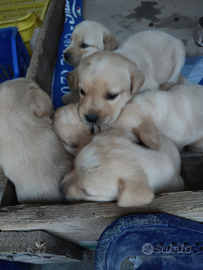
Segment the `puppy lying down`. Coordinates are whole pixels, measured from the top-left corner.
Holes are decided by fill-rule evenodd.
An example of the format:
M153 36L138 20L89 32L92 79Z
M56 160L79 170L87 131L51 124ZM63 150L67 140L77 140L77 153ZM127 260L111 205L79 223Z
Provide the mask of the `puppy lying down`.
M74 168L72 172L65 177L62 183L62 188L68 201L77 200L106 201L118 200L118 205L124 207L145 205L151 202L154 198L154 194L158 194L164 192L177 191L183 189L183 181L180 175L180 155L174 143L164 136L160 136L158 140L158 149L155 151L134 143L128 138L123 130L111 128L93 137L92 141L81 150L74 162Z
M104 130L110 127L119 127L124 129L131 140L135 142L139 141L138 137L141 137L143 142L149 147L153 149L157 149L157 140L159 133L164 135L171 139L175 143L179 150L182 150L186 145L189 152L203 152L203 109L202 105L203 95L203 86L197 85L192 85L186 86L182 85L178 85L171 88L170 91L146 91L135 95L131 101L126 104L116 121L111 121L112 115L107 116L110 124L102 126L95 125L94 124L92 130L88 122L85 126L78 114L78 105L67 105L61 108L60 107L61 116L63 113L63 119L60 115L56 119L55 117L54 126L61 126L61 129L55 129L60 138L71 148L73 141L75 146L73 150L76 155L81 148L87 143L92 140L94 134L100 130ZM75 129L68 128L69 126L75 124ZM137 137L133 134L136 133ZM63 120L63 126L61 123Z
M18 200L20 203L59 202L64 198L60 191L60 184L63 178L72 168L73 159L64 149L55 133L52 130L50 117L49 117L52 107L51 99L46 93L42 91L38 85L29 79L22 78L4 82L0 86L0 122L1 126L0 137L0 163L7 177L14 183L16 190Z
M147 146L153 149L157 149L157 140L159 133L166 136L174 142L179 150L182 150L186 145L188 150L188 151L203 152L203 108L202 104L203 96L203 86L193 84L188 86L178 85L171 88L170 91L146 91L135 96L122 111L121 115L114 123L112 126L117 127L121 127L128 131L128 136L132 136L132 127L136 129L137 134ZM158 128L150 128L155 125ZM105 129L109 126L107 125L104 129Z

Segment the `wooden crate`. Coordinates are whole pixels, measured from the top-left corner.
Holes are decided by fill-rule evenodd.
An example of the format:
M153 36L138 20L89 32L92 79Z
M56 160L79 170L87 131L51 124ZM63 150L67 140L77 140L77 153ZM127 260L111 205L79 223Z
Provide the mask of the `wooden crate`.
M33 231L44 231L63 240L82 245L92 244L96 244L103 230L112 222L123 215L150 213L166 213L199 222L203 222L203 157L197 158L186 158L182 159L182 175L186 184L187 191L163 194L156 197L150 205L141 207L123 208L118 207L116 202L98 203L92 202L57 205L15 205L16 201L14 188L5 177L2 177L0 188L0 198L1 202L0 215L0 232L1 230L0 241L1 245L7 245L5 239L9 236L15 238L12 232L21 234L27 232L33 233ZM40 33L36 48L33 54L30 67L26 76L37 82L49 95L50 93L53 72L57 55L57 48L63 27L64 15L64 1L51 0L51 2ZM12 257L16 261L15 254L23 254L21 260L17 255L19 261L25 261L25 254L29 253L29 256L38 256L38 260L43 257L42 261L59 261L62 255L62 262L66 256L62 253L61 244L56 248L52 248L50 255L40 255L40 251L47 253L49 251L38 248L37 251L32 247L30 252L18 249L14 250L5 246L0 249L0 257L7 253L8 259ZM33 239L41 237L49 240L43 240L42 244L47 241L47 246L51 243L55 243L51 236L43 235L39 233L32 235ZM52 250L60 250L58 256ZM72 258L81 258L81 253L79 256L73 255ZM34 257L29 258L34 263ZM74 254L79 253L78 249Z

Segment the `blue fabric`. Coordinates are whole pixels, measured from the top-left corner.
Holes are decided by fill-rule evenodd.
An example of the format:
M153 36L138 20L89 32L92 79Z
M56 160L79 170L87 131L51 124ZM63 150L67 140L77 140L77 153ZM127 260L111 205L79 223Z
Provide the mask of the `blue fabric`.
M13 262L8 261L0 260L0 270L29 270L30 268L30 264L25 263L15 262L11 261Z
M182 70L182 75L186 77L189 81L189 82L197 84L202 84L203 86L203 56L196 56L194 57L186 57L185 65L184 66Z
M203 85L203 77L202 80L197 84Z
M109 225L102 234L97 244L95 255L95 261L94 270L115 270L119 269L122 262L125 258L138 256L143 261L138 270L177 270L181 269L188 270L203 270L203 225L192 221L166 214L140 214L121 217ZM129 269L136 269L131 266Z
M61 101L62 96L70 91L70 89L68 85L67 84L67 78L66 80L67 73L73 70L73 67L64 62L63 56L63 52L65 48L69 45L72 32L75 26L81 22L83 20L82 15L82 0L66 0L65 11L65 20L63 32L61 37L60 40L58 48L58 56L54 72L52 84L52 101L55 109L64 105Z

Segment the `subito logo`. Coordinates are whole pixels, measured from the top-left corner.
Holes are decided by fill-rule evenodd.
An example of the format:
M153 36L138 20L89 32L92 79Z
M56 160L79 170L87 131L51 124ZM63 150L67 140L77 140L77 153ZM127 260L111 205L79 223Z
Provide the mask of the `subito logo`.
M150 243L146 243L142 246L142 250L143 254L147 255L151 255L153 253L153 249L154 249L152 245Z

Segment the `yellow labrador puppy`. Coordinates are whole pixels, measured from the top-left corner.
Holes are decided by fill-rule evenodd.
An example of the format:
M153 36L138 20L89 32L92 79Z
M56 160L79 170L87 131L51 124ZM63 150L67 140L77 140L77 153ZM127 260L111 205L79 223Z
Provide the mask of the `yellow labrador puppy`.
M124 207L145 205L151 202L154 198L154 194L158 194L164 192L177 191L183 189L183 181L180 175L180 156L178 151L174 144L166 137L160 136L158 140L158 151L152 150L137 144L132 143L126 136L125 132L120 129L111 128L95 136L93 140L81 150L75 160L73 172L65 177L62 183L62 188L68 201L76 200L109 201L118 200L118 205Z
M159 63L159 57L148 60L147 53L145 59L142 56L143 62L139 61L143 64L138 65L119 53L113 52L97 52L82 60L74 72L74 79L72 79L75 88L79 89L80 94L79 113L83 121L93 123L102 126L112 123L116 120L125 104L133 97L135 93L150 89L151 90L156 90L165 82L173 82L171 81L173 70L173 66L168 58L169 56L167 52L166 55L165 64L162 63L163 58Z
M74 137L74 146L75 156L81 148L92 140L94 134L101 130L104 130L110 127L118 127L123 129L126 131L128 138L135 142L139 142L138 137L142 138L142 141L149 147L153 149L157 149L157 139L160 133L168 137L175 143L179 150L183 150L186 145L188 154L192 156L192 152L198 153L203 153L203 111L202 107L203 93L203 86L197 85L192 85L186 86L182 85L178 85L171 88L170 91L147 91L135 95L131 101L126 104L116 121L113 122L110 120L109 123L100 127L96 125L90 126L90 124L82 121L78 114L78 105L67 105L61 108L57 118L55 118L54 124L56 127L60 125L62 129L56 129L59 137L63 139L69 147L71 152L72 141ZM111 119L111 115L109 115L107 119ZM69 128L73 124L75 128ZM180 155L187 155L185 153Z
M114 52L124 56L136 64L136 68L144 74L145 80L143 84L140 88L140 91L150 89L157 89L161 86L162 90L168 90L173 85L185 81L188 85L188 81L180 75L185 59L185 47L181 41L162 31L156 30L149 30L140 32L131 36L121 45ZM71 62L77 62L77 66L82 59L83 59L96 51L104 50L97 47L89 47L80 49L83 53L78 53L78 46L72 45L72 41L70 47L66 48L70 53L68 57L75 60ZM79 90L77 85L74 85L70 77L75 75L74 71L67 76L69 87L70 85L71 90L75 88ZM112 73L107 62L102 66L106 73ZM84 32L76 35L78 38L84 35L88 29L84 24L82 28ZM88 69L89 71L87 80L90 81L93 75L91 69ZM69 93L62 99L67 104L69 97ZM79 76L84 70L84 64L82 69L79 70ZM95 61L95 70L97 67L97 61ZM76 39L75 35L73 38L73 44ZM102 40L102 35L101 35L100 39L97 37L98 40ZM92 35L96 36L97 31ZM95 88L99 89L99 87L95 85ZM113 68L117 69L116 64ZM111 62L112 58L108 60ZM84 40L83 36L82 40Z
M203 86L194 84L189 86L181 85L177 85L171 88L170 91L146 91L135 96L126 106L122 111L119 118L110 126L121 127L127 131L129 137L134 137L134 132L148 146L153 149L156 149L158 144L157 140L159 133L168 137L174 142L179 150L181 150L186 146L188 147L188 151L203 152L203 109L202 105L203 95ZM151 125L156 125L157 129L151 129ZM109 128L108 124L104 129Z
M85 57L91 54L96 51L101 50L108 50L112 51L118 48L119 44L118 40L115 37L108 29L101 24L95 21L91 21L85 20L77 25L72 33L71 37L71 41L68 47L64 51L64 61L73 66L77 66L83 57Z
M3 169L6 175L14 184L16 189L17 197L20 203L61 202L64 198L60 190L60 184L64 176L72 170L73 159L64 149L55 133L53 132L49 115L53 106L50 97L35 83L28 79L22 78L4 82L0 86L0 121L1 125L0 138L0 165Z
M65 106L64 106L57 109L54 114L53 123L53 129L54 131L58 136L67 152L69 152L71 155L76 156L79 150L81 149L92 140L92 138L93 134L97 132L97 129L92 124L88 123L84 123L81 119L78 112L78 104L70 104Z

